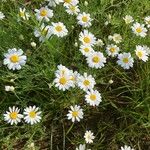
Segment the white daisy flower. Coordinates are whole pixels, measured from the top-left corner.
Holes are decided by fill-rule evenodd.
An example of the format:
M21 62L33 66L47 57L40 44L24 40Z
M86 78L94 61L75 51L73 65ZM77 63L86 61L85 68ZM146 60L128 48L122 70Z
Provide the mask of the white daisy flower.
M133 149L129 146L125 145L124 147L121 147L121 150L135 150Z
M115 34L111 36L111 34L108 38L109 40L113 40L115 43L119 43L122 42L122 38L120 34L115 33Z
M52 34L52 30L51 30L50 26L45 26L44 23L43 23L40 28L36 28L34 32L35 37L39 37L39 41L41 42L45 42L44 41L49 39Z
M51 19L50 18L54 17L53 16L53 10L52 10L47 7L43 7L41 8L38 10L39 9L35 9L36 15L35 13L37 20L41 21L44 20L47 22Z
M67 35L68 34L68 30L67 30L65 25L61 22L55 23L52 22L51 31L52 29L53 34L58 36L59 37L63 37Z
M123 18L126 24L128 24L132 23L134 20L132 16L128 15L127 15Z
M137 57L141 60L143 60L145 63L148 59L148 54L144 48L142 46L138 45L137 44L135 52Z
M95 51L93 49L91 46L85 45L81 45L79 50L80 50L83 55L87 57L88 56Z
M84 73L83 77L81 74L78 78L78 86L79 88L84 90L85 91L92 89L93 89L95 84L96 84L95 79L91 76L93 75L87 75L87 73Z
M149 56L150 54L150 49L147 45L143 45L144 50L146 51Z
M91 105L89 106L98 106L102 100L101 99L101 95L97 90L93 90L93 89L89 91L88 90L85 96L85 101L89 104Z
M27 13L25 8L22 9L21 7L19 10L19 15L22 19L23 17L23 20L29 20L30 15L29 15L28 11Z
M91 24L92 18L91 20L90 14L88 14L84 12L82 13L81 13L77 16L78 24L84 27L89 27L93 24Z
M0 20L2 20L6 17L5 16L0 10Z
M96 42L96 45L102 47L104 46L104 42L100 39L99 38Z
M91 131L89 130L90 131L86 131L84 136L86 143L90 143L88 144L93 143L93 141L95 138L95 137Z
M25 122L32 125L37 123L40 122L41 118L41 111L39 111L39 108L35 106L31 107L33 106L28 106L30 107L26 107L24 110L23 114L25 115L24 118Z
M5 115L4 113L4 120L12 125L15 124L17 124L22 121L20 120L24 117L22 116L24 115L20 114L19 115L20 109L17 109L19 108L14 106L12 107L13 108L9 107L9 111L6 111Z
M16 70L20 70L22 65L23 67L26 63L27 58L24 54L23 56L23 51L20 49L16 50L18 49L14 48L12 49L8 49L8 53L4 54L5 58L3 62L4 65L7 65L8 69Z
M94 52L92 53L89 55L88 55L86 59L89 67L99 69L97 68L101 68L104 67L104 63L106 63L106 59L103 54L104 53L98 52Z
M66 67L61 64L57 66L57 70L55 71L55 75L58 74L63 76L64 75L70 75L70 70Z
M78 121L79 123L81 118L82 120L83 118L83 109L80 108L80 106L76 105L73 107L74 106L70 106L71 111L70 109L67 115L68 119L68 120L72 120L72 122Z
M141 24L137 22L136 23L135 22L131 28L134 33L138 36L145 37L147 34L147 29L146 29L144 24Z
M14 86L5 86L5 91L9 92L8 91L14 92L13 91L15 90Z
M109 45L106 47L106 51L108 55L109 56L113 56L111 57L117 56L120 49L119 48L117 45L112 44L110 45Z
M82 145L81 143L78 148L75 149L78 150L86 150L86 145L84 144Z
M148 16L144 18L145 22L146 23L148 28L150 28L150 16Z
M66 8L66 12L71 15L77 15L80 11L79 7L80 6L76 5L69 4L65 6Z
M117 62L119 65L125 69L130 69L128 68L133 67L134 60L132 59L134 58L132 58L130 53L124 53L126 52L123 53L118 55L118 59L119 59Z
M47 4L51 7L56 7L56 5L58 5L64 1L62 0L45 0L50 3Z
M84 31L80 33L79 38L79 39L82 43L84 45L92 46L96 43L96 39L94 35L87 30L84 30Z
M72 87L75 87L77 84L78 79L80 75L77 71L73 72L74 71L70 70L70 80L73 81Z
M64 6L68 5L69 4L74 5L74 6L78 4L79 2L79 0L63 0L64 4Z

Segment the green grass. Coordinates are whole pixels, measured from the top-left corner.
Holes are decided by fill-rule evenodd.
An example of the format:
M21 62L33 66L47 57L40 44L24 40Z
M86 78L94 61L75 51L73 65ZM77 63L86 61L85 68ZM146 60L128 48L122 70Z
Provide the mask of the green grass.
M69 33L64 39L54 37L42 44L34 36L33 31L37 24L34 15L33 10L40 7L41 0L33 0L25 7L32 15L31 20L17 22L17 15L20 7L25 6L24 1L20 0L19 1L2 3L0 5L1 10L6 16L5 20L0 21L0 106L0 149L5 150L27 150L30 143L34 142L37 150L71 150L80 144L85 142L83 136L86 129L92 130L96 136L94 143L88 146L93 150L117 150L125 144L132 146L137 150L150 150L150 61L145 63L141 61L136 60L132 69L126 71L116 64L116 59L108 59L105 67L97 70L88 67L85 59L79 51L79 47L75 47L74 44L78 40L78 36L82 29L77 24L74 16L69 16L65 11L62 5L56 7L52 21L61 21L68 27ZM120 33L123 38L123 42L119 45L123 51L134 53L135 45L146 45L150 46L150 31L146 38L140 38L135 36L131 31L130 27L125 24L122 18L126 15L132 15L135 20L142 23L145 16L150 15L150 0L89 0L88 8L84 6L84 0L81 0L80 5L81 11L89 12L94 20L93 25L89 30L98 38L102 38L107 46L108 42L107 37L114 33ZM94 76L96 80L96 89L101 92L103 101L99 107L94 108L85 104L84 99L84 92L77 88L63 92L54 87L49 88L49 84L53 82L54 78L54 74L58 64L62 64L71 69L76 70L82 74L85 72ZM11 126L3 121L3 114L9 107L14 105L19 107L23 110L27 106L34 104L42 109L42 122L32 126L22 123L16 126ZM10 48L22 48L28 57L27 64L19 71L9 71L6 66L1 64L4 58L3 54ZM81 122L73 124L67 120L66 115L70 105L79 104L84 108L84 118ZM5 91L5 85L12 85L16 87L14 93ZM104 24L110 13L112 17L111 24L105 26ZM31 41L37 42L37 48L35 49L30 46ZM97 48L98 51L105 52L104 48ZM111 78L115 82L112 84L108 83ZM15 82L10 82L10 79L15 79ZM21 36L25 37L23 39L19 38Z

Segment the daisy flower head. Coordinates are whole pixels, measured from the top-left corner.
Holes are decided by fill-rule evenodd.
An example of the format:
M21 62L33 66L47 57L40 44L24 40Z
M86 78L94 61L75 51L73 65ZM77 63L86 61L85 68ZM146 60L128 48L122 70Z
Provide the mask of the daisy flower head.
M95 84L96 84L95 79L91 76L93 75L87 75L87 73L84 73L82 77L82 75L79 76L78 81L78 86L79 88L84 90L85 91L92 89L93 89Z
M106 47L106 51L108 55L108 56L112 56L113 57L118 55L119 50L120 50L118 46L113 44L111 44Z
M93 49L91 46L85 45L81 45L79 50L80 50L83 55L87 57L88 56L95 51Z
M29 20L30 15L29 15L28 11L27 13L25 8L22 9L21 7L19 10L19 15L22 19L23 17L23 20Z
M15 89L15 87L13 86L5 86L5 91L9 92L9 91L13 92Z
M89 91L88 90L85 96L85 101L89 104L91 105L89 106L98 106L102 100L101 99L101 95L97 90L93 90L93 89Z
M121 150L135 150L133 149L129 146L125 145L124 147L121 147Z
M8 69L13 70L20 70L22 66L24 66L26 63L27 58L24 54L23 56L23 51L20 49L16 50L18 49L14 48L12 49L8 49L8 53L5 53L4 56L5 57L3 63L5 65L7 65Z
M2 20L6 17L5 16L0 10L0 20Z
M78 4L79 2L79 0L63 0L64 4L65 7L67 5L70 4L74 6Z
M137 22L136 23L135 22L131 28L134 34L138 35L136 36L145 37L147 34L147 29L146 29L144 24L141 24Z
M44 41L49 39L52 34L52 30L51 30L50 26L47 25L46 27L44 23L43 23L40 28L36 28L34 32L35 37L39 37L39 41L41 42L45 42Z
M133 65L134 61L130 53L124 53L126 52L123 53L118 55L118 62L117 60L118 65L119 65L125 69L131 69L129 68L134 66Z
M52 22L51 31L52 29L53 34L59 37L63 37L67 35L68 33L68 31L65 25L61 22L56 23Z
M122 36L119 34L115 33L114 35L110 35L108 38L109 40L113 40L114 42L118 44L118 43L122 42Z
M75 149L77 150L86 150L86 148L85 144L80 144L78 148Z
M87 30L84 30L84 31L80 33L79 38L79 39L82 43L84 45L92 46L96 44L96 39L94 35Z
M150 28L150 16L148 16L144 18L145 22L146 23L148 28Z
M84 136L86 143L90 143L88 144L93 143L93 141L95 138L95 137L91 131L89 130L90 131L86 131Z
M144 48L145 47L143 47L139 45L137 45L136 48L135 52L137 57L141 60L143 60L145 63L148 59L148 54Z
M148 56L150 55L150 47L146 46L148 45L143 45L144 50L147 52Z
M69 75L70 74L70 70L66 67L61 64L57 66L57 70L55 71L55 75L58 74L63 76L64 75Z
M104 46L104 42L100 39L99 38L96 42L96 45L102 47Z
M77 84L78 79L80 75L77 71L73 72L74 71L70 70L71 74L70 72L70 80L73 81L72 87L75 87Z
M28 106L30 107L26 107L24 110L23 115L24 113L24 118L25 122L32 125L37 123L40 122L41 118L41 111L39 111L39 108L35 106L31 107L33 106Z
M80 6L76 5L69 4L65 6L66 8L66 12L71 15L77 15L80 11L79 7Z
M93 24L91 24L92 18L91 20L90 14L88 14L84 12L82 13L81 13L77 16L78 24L84 27L89 27Z
M35 9L36 14L35 14L38 21L46 20L44 21L48 22L50 19L51 18L53 17L53 10L52 10L47 7L43 7L39 9Z
M56 7L56 5L58 5L64 1L62 0L45 0L50 3L47 4L51 7Z
M89 67L98 69L99 67L99 69L105 66L103 65L106 63L106 59L103 54L104 53L98 52L94 52L92 53L88 56L87 57L86 59Z
M9 107L9 111L6 111L5 115L4 113L4 120L12 125L14 124L18 125L17 124L22 121L20 120L24 117L22 116L24 115L20 114L20 109L17 109L19 108L14 106L12 107L13 108Z
M72 122L78 121L79 123L81 118L82 120L83 118L83 109L80 108L80 106L76 105L73 107L74 106L70 106L71 111L70 109L67 115L68 119L68 120L72 120Z
M132 16L128 15L127 15L123 18L126 24L128 24L132 23L134 20Z

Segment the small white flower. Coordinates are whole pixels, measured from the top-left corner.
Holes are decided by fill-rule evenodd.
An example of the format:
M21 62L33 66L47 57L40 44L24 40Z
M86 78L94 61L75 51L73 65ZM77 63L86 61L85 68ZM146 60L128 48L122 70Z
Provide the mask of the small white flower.
M70 109L67 115L68 119L68 120L72 120L72 122L78 121L79 123L81 118L82 120L83 118L83 109L79 108L81 107L76 105L73 107L74 106L70 106L71 111Z
M45 0L50 3L47 4L51 7L56 7L56 5L58 5L64 1L62 0Z
M117 45L112 44L110 45L109 45L106 47L106 51L108 55L109 56L113 56L111 57L117 56L120 49L119 48Z
M104 46L104 42L100 39L99 38L96 42L96 45L102 47Z
M53 34L58 36L59 37L63 37L67 35L68 34L68 30L67 30L65 25L61 22L55 23L52 22L51 31L52 29Z
M0 10L0 20L2 20L6 17L5 16Z
M147 24L147 27L150 28L150 16L146 16L148 17L144 17L146 18L144 19L146 24Z
M110 81L107 83L112 84L115 82L113 80L108 80Z
M150 49L147 45L143 45L144 50L146 51L149 56L150 54Z
M96 44L96 39L94 35L87 30L84 30L84 31L80 33L79 38L79 39L82 43L84 45L92 46Z
M13 92L15 90L14 86L5 86L5 91L9 91Z
M17 109L19 108L14 106L12 107L13 108L9 107L9 111L6 111L5 115L4 113L4 120L12 125L15 124L17 124L22 121L20 120L24 117L22 116L24 115L20 114L19 115L20 109Z
M83 77L82 75L78 77L78 86L79 88L84 90L85 91L92 89L93 89L95 84L96 84L95 79L91 76L93 75L87 75L87 73L84 73Z
M35 42L31 42L31 45L34 49L36 47L36 43Z
M41 118L41 111L39 111L39 108L35 106L31 107L33 106L28 106L30 107L26 107L24 110L23 114L25 115L24 118L25 122L32 125L37 123L40 122Z
M81 13L77 16L78 24L84 27L89 27L93 24L91 24L92 18L91 20L90 14L88 14L84 12L81 14Z
M79 0L63 0L64 4L64 6L68 5L69 4L74 5L74 6L78 4L79 2Z
M121 147L121 150L135 150L133 149L129 146L125 145L124 147Z
M61 64L57 66L57 70L55 71L55 75L57 75L57 74L62 76L65 75L70 75L70 70L66 67Z
M137 57L141 60L143 60L145 63L148 59L148 54L144 48L142 46L138 45L137 44L135 52Z
M106 59L103 54L104 53L98 52L94 52L92 53L89 55L88 55L86 59L89 67L98 69L99 68L105 67L104 66L105 62L106 64Z
M122 40L122 38L120 34L115 33L115 34L111 36L111 35L107 38L110 40L112 40L116 43L120 43Z
M132 23L134 20L132 16L128 15L127 15L123 18L126 24L128 24Z
M23 56L23 51L20 49L18 50L15 48L12 49L8 49L8 53L6 53L4 54L5 58L3 62L4 65L8 65L7 66L11 71L11 69L14 70L20 70L22 65L23 67L26 63L27 58L24 54Z
M134 58L132 58L130 53L124 53L126 52L123 53L118 55L118 59L119 59L117 62L119 65L125 69L130 69L128 68L133 67L134 60L132 59Z
M45 42L44 41L49 39L52 34L52 30L51 30L50 26L45 26L44 23L43 23L40 28L36 28L34 32L35 37L39 37L39 41L41 42Z
M95 51L93 49L91 46L85 45L81 45L79 50L80 50L83 55L87 57L88 56Z
M147 34L147 29L146 29L144 24L141 24L137 22L136 23L135 22L131 28L134 34L136 34L138 36L145 37Z
M98 106L102 100L101 99L101 94L96 90L90 90L89 92L88 90L85 96L85 101L89 104L91 105L89 106Z
M50 19L51 18L53 17L53 10L52 10L47 7L43 7L41 8L38 10L39 9L35 9L36 15L35 13L37 20L42 21L44 19L47 23Z
M90 143L88 144L93 143L93 141L95 138L95 137L91 131L89 130L90 131L86 131L84 136L86 143Z
M76 5L69 4L65 6L66 8L66 12L71 15L77 15L80 11L79 7L80 6Z
M23 20L29 20L30 15L29 15L28 11L27 13L25 8L22 9L21 7L19 10L19 15L22 19L23 17Z
M85 144L82 145L81 143L78 148L75 149L78 150L86 150L86 148Z
M78 79L80 76L80 75L77 71L73 72L74 71L70 70L70 80L74 81L73 82L72 87L75 87L77 84Z
M88 2L86 1L84 1L84 5L87 6L88 6Z

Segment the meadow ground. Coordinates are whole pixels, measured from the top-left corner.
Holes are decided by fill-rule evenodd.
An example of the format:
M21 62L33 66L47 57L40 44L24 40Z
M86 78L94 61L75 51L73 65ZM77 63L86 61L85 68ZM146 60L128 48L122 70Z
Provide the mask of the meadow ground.
M5 2L0 2L0 11L5 14L5 18L0 21L0 150L23 150L34 149L28 146L33 142L36 150L73 150L81 144L85 143L84 134L86 130L90 130L94 133L95 137L92 144L86 146L92 150L120 150L120 146L129 145L136 150L150 150L150 61L144 62L135 57L134 66L127 70L123 69L116 63L117 57L108 57L105 51L106 47L110 42L108 36L118 32L122 37L122 42L118 44L122 52L129 52L134 55L135 45L145 45L150 46L150 32L148 31L146 37L142 38L134 34L131 29L131 25L127 25L123 19L124 15L131 15L136 22L144 23L144 18L150 15L150 0L88 0L88 5L85 7L84 0L80 0L79 6L80 10L91 14L91 18L93 18L92 25L88 30L94 34L97 38L102 39L105 45L102 47L99 46L95 47L96 50L104 53L107 58L107 62L104 67L100 69L96 69L88 67L86 60L79 50L80 41L79 40L79 35L83 28L77 24L76 17L66 13L62 3L54 8L54 17L49 21L58 22L63 22L66 26L68 30L68 35L62 38L54 36L42 43L34 35L34 29L38 26L38 22L35 17L35 9L45 5L44 1L40 0L34 0L28 1L23 0L15 1L8 0ZM98 106L92 107L84 101L85 92L77 87L64 91L60 90L52 84L55 77L55 72L59 63L72 70L77 71L81 74L85 72L92 75L96 81L95 88L101 93L102 101ZM8 107L17 106L22 110L26 107L32 105L39 107L42 112L42 118L39 123L32 125L28 124L23 121L15 125L11 125L6 122L3 115L8 109ZM3 63L4 55L9 48L21 48L27 57L27 64L18 71L9 70ZM80 105L84 111L84 118L79 122L72 123L66 116L71 105ZM19 8L24 8L24 6L31 16L29 20L18 19ZM12 85L16 89L12 92L5 91L5 85ZM35 49L30 43L34 41L37 45ZM108 82L113 79L113 83ZM77 41L78 45L74 45ZM105 24L108 20L108 25Z

